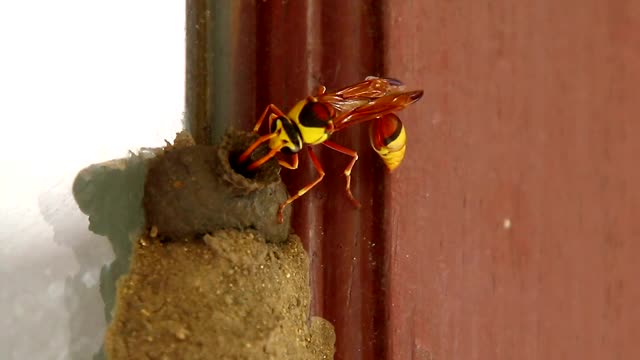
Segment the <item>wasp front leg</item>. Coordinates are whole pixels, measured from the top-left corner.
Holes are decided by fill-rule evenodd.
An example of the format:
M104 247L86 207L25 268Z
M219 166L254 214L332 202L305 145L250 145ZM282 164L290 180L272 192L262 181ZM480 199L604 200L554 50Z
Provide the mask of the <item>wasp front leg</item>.
M278 148L271 149L269 153L260 159L254 162L246 168L251 171L256 169L270 159L276 155L280 151L282 147L276 147ZM282 166L289 169L298 169L298 155L297 153L292 156L292 163L289 163L282 159L278 159L278 163Z
M307 147L310 157L315 168L319 175L318 178L311 183L299 190L296 194L292 196L280 205L277 214L279 223L283 223L283 212L286 206L290 204L310 190L323 180L325 173L319 161L315 155L311 147ZM294 161L295 166L297 169L297 155Z
M277 115L277 117L285 117L285 115L277 106L273 104L269 104L262 114L258 119L254 127L253 132L258 132L259 129L267 116L273 114ZM269 128L271 127L271 123L272 119L273 118L269 117Z
M238 163L243 164L256 149L263 143L271 139L276 136L276 134L270 133L260 137L250 146L238 157ZM263 158L261 162L253 167L255 168L268 160L275 155L275 153L280 149L274 150L272 149L268 155ZM251 168L247 170L252 170Z
M269 128L271 128L272 119L271 115L273 114L279 117L285 117L284 113L276 106L273 104L269 104L258 119L254 127L253 132L257 133L265 119L269 116ZM250 146L238 157L238 163L244 163L258 146L276 136L276 134L269 133L260 137ZM266 161L276 153L272 153L270 157L263 160L258 166Z
M298 168L299 160L298 153L293 153L291 163L288 162L283 159L278 159L279 164L284 167L288 169L294 170Z
M359 201L354 198L351 191L351 172L355 164L358 159L358 155L356 151L347 148L337 144L330 141L326 141L322 143L328 147L343 154L348 155L352 157L351 161L345 169L344 173L346 177L346 189L347 195L356 208L359 208L361 205Z

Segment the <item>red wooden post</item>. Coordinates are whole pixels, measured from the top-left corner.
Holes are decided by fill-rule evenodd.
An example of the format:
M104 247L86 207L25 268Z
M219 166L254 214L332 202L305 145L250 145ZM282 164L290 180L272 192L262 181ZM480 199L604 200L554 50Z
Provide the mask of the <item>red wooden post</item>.
M635 258L640 251L638 216L640 209L637 135L640 131L637 86L640 82L639 5L620 1L487 1L410 1L398 0L354 2L335 1L292 1L238 2L231 40L239 65L233 68L234 99L246 99L248 104L224 120L249 126L269 102L286 110L321 82L331 89L358 81L367 75L387 75L403 79L410 87L425 89L424 100L400 113L409 135L406 162L389 177L367 143L365 126L336 134L335 141L358 150L361 156L353 172L354 195L363 202L362 210L354 210L344 194L343 168L349 159L333 151L318 151L327 171L325 181L295 204L295 229L305 241L313 262L314 312L331 320L337 328L338 359L607 359L640 358L636 340L640 335L640 295ZM300 171L283 172L292 192L314 177L312 165L303 159Z
M404 116L410 138L406 163L391 179L390 227L386 239L391 245L389 274L390 359L640 359L640 309L640 268L636 258L640 251L640 174L638 164L640 126L637 85L640 81L640 4L618 1L525 1L451 2L390 0L385 15L388 72L425 88L425 103L407 110Z

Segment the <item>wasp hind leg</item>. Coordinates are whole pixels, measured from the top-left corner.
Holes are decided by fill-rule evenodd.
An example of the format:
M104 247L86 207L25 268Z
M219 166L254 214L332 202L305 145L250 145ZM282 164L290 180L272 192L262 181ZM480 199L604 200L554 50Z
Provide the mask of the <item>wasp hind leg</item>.
M301 189L294 195L281 204L279 206L278 212L277 214L279 223L282 223L284 218L283 213L285 207L303 195L314 187L324 179L325 173L319 161L315 155L311 147L307 147L309 155L315 168L319 175L314 181ZM294 161L297 169L297 156Z
M358 155L356 151L347 148L337 144L330 141L326 141L322 143L328 147L343 154L348 155L352 157L351 161L345 169L344 173L346 177L346 193L350 200L356 208L360 208L361 206L360 202L355 199L351 191L351 172L355 164L358 159Z

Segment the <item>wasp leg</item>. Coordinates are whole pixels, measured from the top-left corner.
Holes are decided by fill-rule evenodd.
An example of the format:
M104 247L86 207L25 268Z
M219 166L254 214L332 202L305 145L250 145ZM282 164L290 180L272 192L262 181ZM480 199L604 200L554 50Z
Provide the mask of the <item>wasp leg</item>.
M321 182L325 175L325 173L319 161L315 155L311 147L309 145L308 149L309 155L316 170L319 174L318 178L311 183L299 190L296 194L292 196L280 205L277 214L279 223L283 223L283 212L286 206L290 204L297 199L303 195L314 187Z
M245 162L251 154L259 145L268 140L269 140L277 135L270 133L260 137L248 148L240 155L238 159L238 163L241 164ZM253 132L257 133L265 118L269 115L274 114L278 117L284 117L284 114L278 107L273 104L269 104L263 112L256 123L254 127ZM261 165L275 155L275 152L272 151L264 157L251 164L247 170L251 170L256 168ZM271 123L273 119L270 115L269 117L269 128L271 128Z
M346 177L346 189L347 195L356 208L359 208L361 205L359 201L354 198L351 191L351 171L355 164L358 159L358 155L356 151L349 149L337 144L330 141L326 141L322 143L328 147L343 154L348 155L352 157L351 161L345 169L344 173Z
M278 159L279 164L284 167L289 169L294 170L298 168L299 159L298 157L298 153L294 153L292 156L292 161L293 162L289 163L282 159Z
M261 144L266 141L267 141L276 136L276 134L270 133L260 137L249 147L238 157L238 164L240 164L244 163L251 154Z
M247 167L247 171L251 171L257 168L273 157L281 150L282 146L279 146L279 147L271 149L268 154L257 160L251 164Z
M253 132L257 132L264 121L268 114L274 114L278 116L276 117L285 117L285 115L278 107L273 104L269 104L262 114L258 119L254 127ZM271 117L269 117L269 128L271 125Z

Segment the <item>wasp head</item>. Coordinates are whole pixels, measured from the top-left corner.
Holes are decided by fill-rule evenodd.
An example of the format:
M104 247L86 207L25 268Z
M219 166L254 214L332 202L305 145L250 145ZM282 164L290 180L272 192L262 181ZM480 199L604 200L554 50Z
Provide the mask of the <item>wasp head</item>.
M301 134L296 124L286 117L277 117L272 123L270 131L271 133L276 135L270 141L269 146L271 149L280 148L285 152L296 153L302 149L303 143Z

